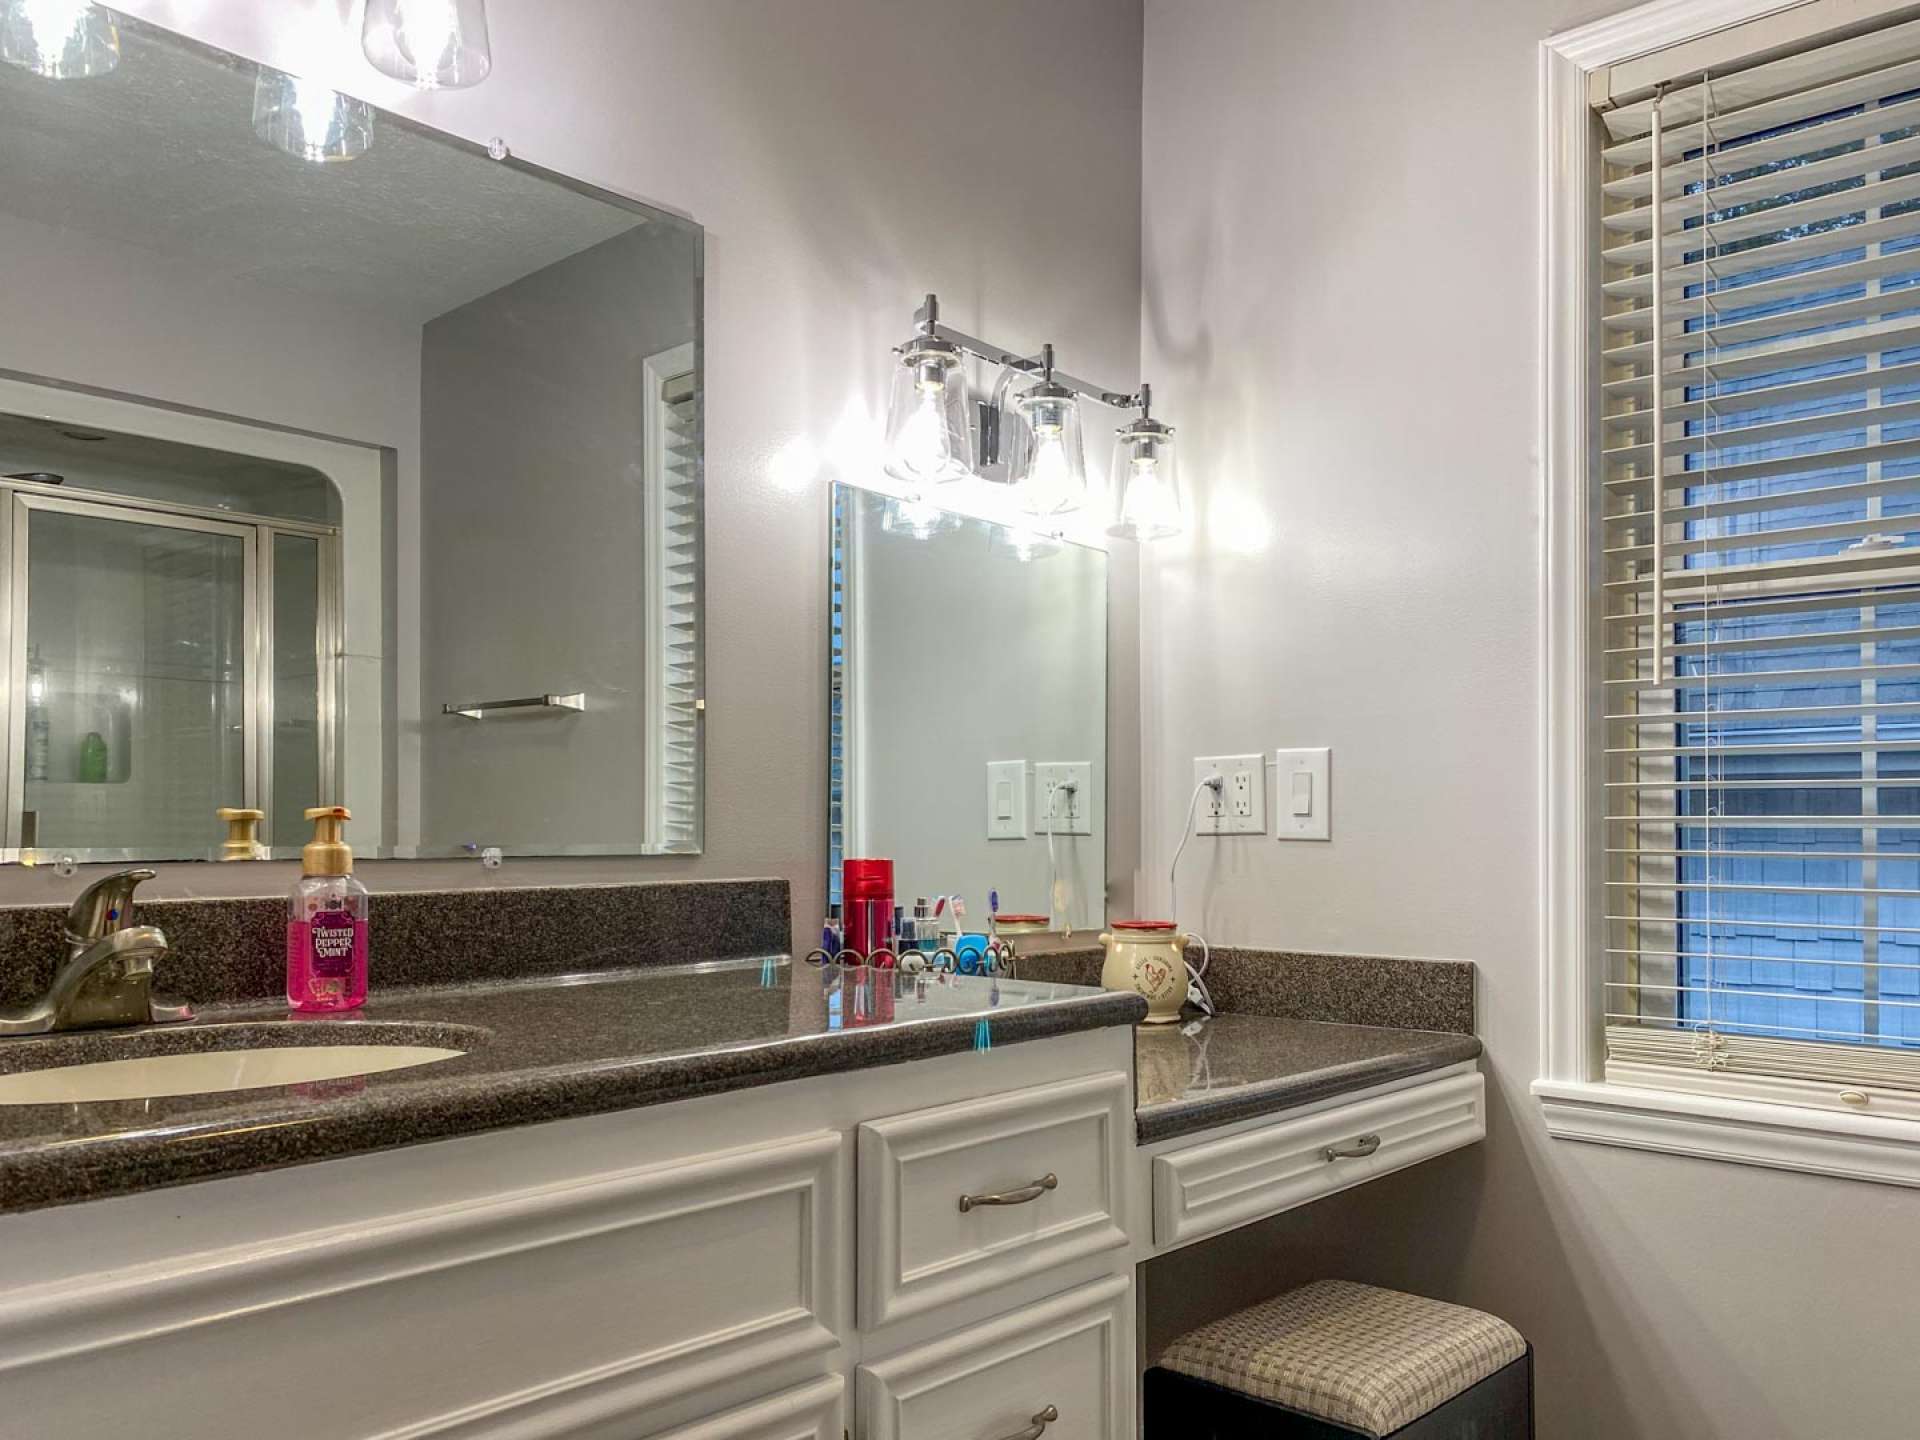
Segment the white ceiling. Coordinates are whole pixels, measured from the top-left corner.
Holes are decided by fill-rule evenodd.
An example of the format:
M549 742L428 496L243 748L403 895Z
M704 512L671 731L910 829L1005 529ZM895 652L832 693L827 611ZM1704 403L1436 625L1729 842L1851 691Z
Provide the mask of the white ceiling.
M194 262L213 279L242 280L381 309L394 319L421 323L547 265L650 221L649 214L595 199L376 116L373 149L351 162L320 165L297 160L255 139L250 126L255 66L224 59L156 32L121 29L122 62L105 77L54 82L0 63L0 208L42 225L73 230Z

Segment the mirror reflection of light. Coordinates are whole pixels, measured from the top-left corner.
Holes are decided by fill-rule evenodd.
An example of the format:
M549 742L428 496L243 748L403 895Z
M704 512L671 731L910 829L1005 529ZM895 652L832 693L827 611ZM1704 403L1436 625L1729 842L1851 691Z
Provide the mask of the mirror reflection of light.
M796 493L806 490L817 481L821 468L821 457L811 439L803 434L790 439L770 456L767 467L769 478L782 489Z
M0 0L0 58L46 77L55 79L94 76L111 72L118 63L118 42L109 15L96 12L91 0Z
M306 147L312 152L325 146L333 130L341 99L338 93L311 80L295 77L292 81L293 93L292 104L300 118L301 131Z

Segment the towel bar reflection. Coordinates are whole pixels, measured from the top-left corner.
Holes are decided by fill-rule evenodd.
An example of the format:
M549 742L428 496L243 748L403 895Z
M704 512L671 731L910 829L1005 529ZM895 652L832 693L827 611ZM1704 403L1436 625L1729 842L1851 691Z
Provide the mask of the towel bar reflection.
M519 698L443 704L442 713L446 715L457 715L476 720L484 719L492 712L506 710L536 708L580 712L585 710L585 697L583 691L561 694L550 693Z

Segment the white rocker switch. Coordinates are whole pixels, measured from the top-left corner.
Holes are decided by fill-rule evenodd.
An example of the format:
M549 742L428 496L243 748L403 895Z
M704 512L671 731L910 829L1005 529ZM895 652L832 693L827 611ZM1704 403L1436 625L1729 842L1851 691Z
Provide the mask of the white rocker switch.
M1284 814L1278 816L1275 833L1278 840L1329 840L1331 799L1329 782L1330 750L1326 748L1284 749L1274 751L1276 790L1284 799Z

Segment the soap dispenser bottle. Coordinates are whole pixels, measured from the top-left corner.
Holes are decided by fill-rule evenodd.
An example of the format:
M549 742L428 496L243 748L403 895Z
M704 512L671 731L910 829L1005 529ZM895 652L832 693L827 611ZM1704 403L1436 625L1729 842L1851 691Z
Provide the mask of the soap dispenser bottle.
M304 815L316 825L314 839L302 850L303 876L292 891L287 941L287 993L290 1006L298 1012L340 1012L363 1005L367 991L369 892L352 875L352 852L342 839L342 826L351 814L344 806L309 808Z

